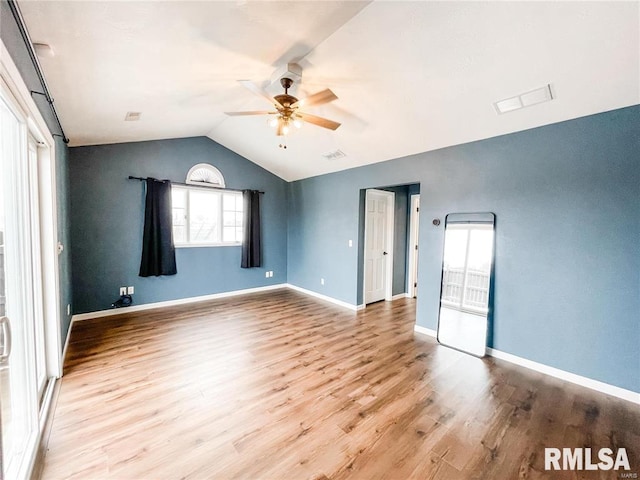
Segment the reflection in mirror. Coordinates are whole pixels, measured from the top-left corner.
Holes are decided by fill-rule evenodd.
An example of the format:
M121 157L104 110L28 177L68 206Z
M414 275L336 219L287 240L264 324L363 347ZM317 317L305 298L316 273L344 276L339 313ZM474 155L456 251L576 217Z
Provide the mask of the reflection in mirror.
M438 326L438 340L441 344L479 356L485 356L488 324L489 299L494 249L494 216L491 212L480 214L449 214L446 218L440 308Z

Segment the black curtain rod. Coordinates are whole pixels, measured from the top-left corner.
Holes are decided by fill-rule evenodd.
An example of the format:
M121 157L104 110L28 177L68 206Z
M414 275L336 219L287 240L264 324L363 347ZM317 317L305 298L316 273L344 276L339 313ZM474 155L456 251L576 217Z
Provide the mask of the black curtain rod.
M221 190L222 191L227 191L244 192L240 189L226 188L218 187L206 185L190 184L178 182L167 180L173 185L177 185L181 186L201 188ZM145 181L148 179L146 178L133 176L129 176L128 179L133 180ZM259 191L260 194L264 194L266 192ZM164 181L163 179L159 181Z
M39 94L44 96L49 104L55 119L60 129L61 134L59 135L54 134L54 136L61 136L65 144L69 144L69 140L66 136L54 105L53 104L53 100L50 94L42 71L32 43L28 33L21 13L15 0L8 0L8 4L16 22L39 80L44 92L44 93L33 91L31 91L31 94Z

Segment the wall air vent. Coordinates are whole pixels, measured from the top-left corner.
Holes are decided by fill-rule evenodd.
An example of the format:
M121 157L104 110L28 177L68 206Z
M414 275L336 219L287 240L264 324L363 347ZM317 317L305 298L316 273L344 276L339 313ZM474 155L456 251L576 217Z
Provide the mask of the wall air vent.
M126 116L125 117L125 121L137 121L139 120L141 116L141 112L127 112Z
M335 160L346 157L345 153L339 149L336 150L322 155L326 160Z
M532 91L521 94L517 96L505 99L494 103L494 107L497 113L501 114L526 107L552 100L554 98L551 91L550 84Z
M53 49L49 44L39 43L33 43L33 46L36 53L39 57L54 57L55 53Z

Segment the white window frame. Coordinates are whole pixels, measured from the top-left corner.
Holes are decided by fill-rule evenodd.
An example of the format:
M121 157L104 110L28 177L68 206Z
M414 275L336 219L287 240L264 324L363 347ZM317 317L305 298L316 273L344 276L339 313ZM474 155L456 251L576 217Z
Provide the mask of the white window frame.
M185 201L185 216L186 242L176 242L174 234L174 247L179 248L221 247L228 247L241 246L243 241L223 242L224 228L224 208L223 195L232 195L242 197L242 192L231 190L227 190L216 188L209 189L201 187L194 187L179 185L172 185L172 190L180 190L186 192ZM195 242L191 240L191 234L190 230L191 224L190 218L191 212L190 204L191 192L206 193L219 195L218 210L220 241L212 242Z
M30 477L34 467L37 448L44 430L48 413L52 404L56 379L62 376L62 353L58 252L56 172L55 166L56 150L54 139L43 117L33 99L30 90L22 78L5 45L0 38L0 88L4 100L12 104L20 111L26 127L24 132L32 136L36 142L37 185L30 185L38 190L37 200L39 213L38 226L40 237L33 245L39 249L40 277L41 284L37 293L42 297L41 305L44 322L46 369L47 377L51 379L47 384L40 401L36 420L38 424L37 434L31 440L17 476L26 478ZM31 262L36 250L32 250ZM31 354L31 362L36 360Z

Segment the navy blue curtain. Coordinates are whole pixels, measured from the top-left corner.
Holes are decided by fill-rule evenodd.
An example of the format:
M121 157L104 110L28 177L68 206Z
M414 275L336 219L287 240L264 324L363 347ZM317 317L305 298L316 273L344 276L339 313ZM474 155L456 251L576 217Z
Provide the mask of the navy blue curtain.
M144 277L166 275L175 275L177 272L175 256L175 249L173 241L172 230L171 184L168 180L162 181L151 178L146 178L146 191L145 214L142 255L140 267L139 276Z
M253 190L243 190L243 235L241 268L261 267L261 243L260 220L260 192Z

